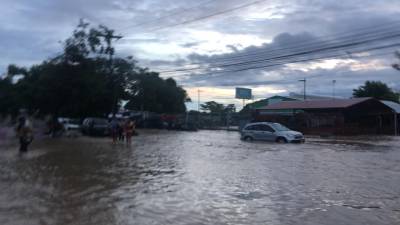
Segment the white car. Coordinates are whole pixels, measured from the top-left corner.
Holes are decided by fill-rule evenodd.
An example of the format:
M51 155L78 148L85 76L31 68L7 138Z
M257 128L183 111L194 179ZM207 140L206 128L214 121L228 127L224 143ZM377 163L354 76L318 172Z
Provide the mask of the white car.
M250 123L245 126L241 131L241 139L246 141L257 140L273 141L281 143L302 143L306 141L303 134L299 132L290 130L290 129L278 123L266 122L258 122L256 123Z
M65 131L79 131L81 127L80 124L79 120L75 119L67 118L58 118L58 122L62 124Z

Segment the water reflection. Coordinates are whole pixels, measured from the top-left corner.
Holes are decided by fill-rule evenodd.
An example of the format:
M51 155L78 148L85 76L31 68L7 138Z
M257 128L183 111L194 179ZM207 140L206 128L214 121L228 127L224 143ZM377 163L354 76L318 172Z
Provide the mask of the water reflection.
M249 143L239 141L237 133L213 131L203 131L195 133L152 131L143 131L130 148L124 145L111 146L109 139L94 139L90 138L47 140L36 142L32 152L21 158L11 147L1 152L0 165L0 224L168 224L300 224L364 224L397 224L400 220L399 208L400 178L400 155L397 149L399 140L393 139L372 143L368 139L339 141L312 139L304 145L281 145L259 142Z

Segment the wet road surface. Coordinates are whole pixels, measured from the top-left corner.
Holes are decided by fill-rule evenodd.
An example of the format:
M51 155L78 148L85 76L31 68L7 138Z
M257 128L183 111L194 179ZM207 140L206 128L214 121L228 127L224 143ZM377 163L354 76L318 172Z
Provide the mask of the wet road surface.
M0 146L0 225L85 224L89 225L152 224L330 224L400 224L400 139L387 137L338 140L311 138L304 144L280 144L260 142L241 142L238 133L221 131L179 132L157 131L140 131L141 135L135 138L132 146L128 147L123 144L112 146L109 139L92 138L62 139L36 141L28 154L19 157L14 146Z

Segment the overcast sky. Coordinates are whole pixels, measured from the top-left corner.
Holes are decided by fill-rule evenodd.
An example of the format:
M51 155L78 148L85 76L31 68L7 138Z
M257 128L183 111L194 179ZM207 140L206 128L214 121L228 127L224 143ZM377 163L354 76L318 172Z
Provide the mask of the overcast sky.
M125 37L117 43L117 52L123 56L132 55L144 66L156 71L174 70L188 67L189 64L208 65L214 62L237 63L266 58L283 53L283 48L290 52L306 43L315 43L347 34L356 34L362 29L367 30L383 28L381 32L400 29L400 5L398 0L349 0L345 1L329 0L270 0L260 1L250 6L207 18L207 16L255 2L254 0L82 0L2 0L0 11L0 74L4 73L8 64L12 63L24 66L29 66L59 53L62 49L60 42L68 37L81 17L95 25L102 24L116 30L116 34L121 34ZM170 73L162 73L164 77L172 76L186 89L193 100L197 100L197 90L201 88L201 101L213 100L225 103L234 103L240 106L240 101L234 100L234 87L245 87L252 88L256 99L277 94L286 95L290 92L302 92L302 84L297 80L307 78L307 93L332 96L332 80L336 80L335 93L343 97L351 97L352 90L368 80L380 80L387 83L393 88L400 90L400 73L391 68L391 64L396 62L393 52L400 48L392 47L381 51L356 55L349 53L348 57L277 66L236 72L212 73L208 71L193 71ZM252 64L252 66L263 66L265 63ZM393 25L385 29L385 25ZM353 36L355 41L359 37Z

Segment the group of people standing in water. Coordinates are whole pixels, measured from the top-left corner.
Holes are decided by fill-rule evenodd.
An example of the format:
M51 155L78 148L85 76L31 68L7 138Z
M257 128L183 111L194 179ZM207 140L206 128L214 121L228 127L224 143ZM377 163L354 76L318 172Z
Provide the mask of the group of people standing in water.
M136 125L134 120L128 119L125 121L118 121L114 116L110 122L110 131L112 139L112 143L115 144L119 141L124 141L124 138L126 142L129 146L131 144L131 140L133 135L136 135Z
M110 131L112 139L112 143L115 144L119 141L125 141L129 146L132 142L132 136L137 135L136 128L136 124L134 120L128 119L124 121L120 120L117 120L115 117L111 119L109 126L110 126ZM16 134L19 140L19 149L20 153L24 153L28 151L28 147L33 140L33 130L31 121L29 120L27 116L20 116L17 121L17 124L15 128Z

